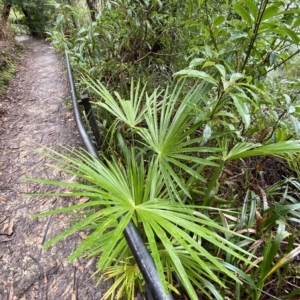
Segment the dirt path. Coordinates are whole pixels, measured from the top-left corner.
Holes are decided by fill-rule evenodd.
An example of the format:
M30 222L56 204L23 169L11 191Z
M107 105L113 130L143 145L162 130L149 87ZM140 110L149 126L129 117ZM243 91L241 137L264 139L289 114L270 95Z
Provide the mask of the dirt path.
M46 167L47 159L33 151L39 150L43 151L41 144L58 150L60 145L78 147L80 142L74 123L72 112L66 109L64 103L61 98L69 95L66 78L66 71L61 69L62 64L52 49L44 41L32 39L26 43L26 55L20 63L17 74L11 85L8 93L4 99L0 99L1 110L0 115L0 300L27 299L81 299L100 299L105 286L94 288L94 283L90 277L93 272L93 261L79 260L70 265L65 261L80 240L78 235L71 236L54 246L45 250L41 250L41 244L68 226L68 220L66 216L56 216L38 219L31 219L32 214L68 204L72 200L56 198L34 198L22 196L28 192L42 192L39 185L22 181L21 177L39 177L66 180L70 179L65 176ZM49 191L49 187L43 186L42 190Z

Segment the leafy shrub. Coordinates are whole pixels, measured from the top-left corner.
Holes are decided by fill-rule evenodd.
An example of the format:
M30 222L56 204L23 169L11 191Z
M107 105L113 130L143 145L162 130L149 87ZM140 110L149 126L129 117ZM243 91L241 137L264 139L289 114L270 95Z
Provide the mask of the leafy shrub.
M108 85L110 89L117 89L123 93L129 93L130 87L130 81L132 77L148 82L148 89L167 85L171 79L174 72L184 67L184 54L189 38L189 31L185 31L181 21L187 18L188 8L187 3L180 1L174 1L164 4L159 1L150 1L140 2L128 0L130 1L116 1L106 4L96 22L86 23L87 12L85 13L72 6L59 4L55 6L61 11L57 18L56 26L51 34L54 46L67 49L71 53L72 61L76 71L81 74L87 74L95 78L99 78ZM76 19L77 24L75 27L72 18Z
M298 236L299 228L299 166L295 158L299 158L299 81L290 77L294 73L291 64L297 60L299 37L299 8L296 1L274 1L260 0L208 2L204 1L173 2L166 6L157 1L144 1L138 5L135 1L117 1L107 5L96 22L87 23L79 30L66 19L77 14L73 6L62 6L58 24L52 34L53 43L71 52L81 88L89 90L95 100L94 105L100 108L100 120L104 137L103 152L105 164L76 152L74 158L57 154L65 160L65 165L59 168L79 177L79 183L59 183L48 181L37 181L51 184L64 185L75 189L69 195L88 196L91 200L85 204L50 212L55 213L90 207L84 219L51 241L48 245L77 229L95 230L71 257L100 255L98 269L117 280L105 296L113 295L119 289L118 298L130 287L127 297L134 298L134 286L142 287L143 281L120 233L131 218L139 229L153 257L162 280L166 286L177 292L176 273L189 298L225 299L229 298L258 300L269 294L286 299L299 295L300 290L298 286L292 290L288 283L269 286L277 276L283 282L288 277L296 277L297 271L288 265L300 252ZM153 48L157 41L161 44L157 53ZM120 214L125 216L120 223L115 222Z
M45 37L46 29L49 25L52 20L52 15L53 11L52 6L50 6L48 0L33 0L29 1L19 0L11 0L9 1L0 1L0 4L8 4L12 7L9 9L10 13L10 20L16 20L18 25L14 24L13 25L14 30L18 33L21 29L21 32L29 33L34 36Z
M15 41L12 33L8 27L0 21L0 41L1 45L0 50L0 93L2 96L6 92L8 85L10 81L13 77L15 71L17 60L21 51L21 47Z

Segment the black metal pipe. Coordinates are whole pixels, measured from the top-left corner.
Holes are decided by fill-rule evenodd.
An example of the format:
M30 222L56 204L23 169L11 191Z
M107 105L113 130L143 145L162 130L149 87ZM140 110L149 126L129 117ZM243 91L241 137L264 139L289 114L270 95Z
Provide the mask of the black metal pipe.
M99 157L98 151L96 149L90 139L88 134L85 129L80 112L77 100L77 96L76 94L73 76L68 54L66 51L66 59L68 75L71 93L71 96L73 105L74 115L78 130L80 134L84 144L86 148L89 153L96 157Z
M125 238L146 283L147 292L150 299L165 300L174 300L171 294L168 295L165 291L161 282L153 260L135 225L131 220L123 232ZM75 118L78 129L84 143L88 152L96 157L100 158L98 151L96 150L87 133L84 127L77 100L73 76L71 68L67 51L66 52L66 59L70 86Z
M163 287L158 274L153 260L136 227L134 223L130 221L123 233L130 249L135 259L145 281L149 300L155 299L160 300L173 300L172 294L167 295ZM151 298L149 299L150 294Z
M83 94L85 95L81 95L81 103L83 106L85 110L89 123L95 139L97 147L97 149L100 149L101 143L102 143L101 136L97 122L93 112L92 107L87 94Z

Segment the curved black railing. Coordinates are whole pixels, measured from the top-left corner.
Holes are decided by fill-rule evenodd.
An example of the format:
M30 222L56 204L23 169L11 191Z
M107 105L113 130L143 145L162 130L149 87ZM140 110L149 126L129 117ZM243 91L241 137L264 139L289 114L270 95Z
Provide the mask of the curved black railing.
M150 300L154 299L161 300L172 300L173 298L170 294L166 294L162 285L153 260L134 223L130 222L125 229L123 233L130 249L136 261L146 283L146 297ZM66 50L66 58L69 81L76 123L84 144L88 152L94 156L100 159L99 153L98 152L90 138L84 126L80 111L75 88L73 76L68 54ZM95 137L97 146L100 146L101 142L101 136L91 109L91 106L86 96L82 96L80 101L83 105L88 117L91 128Z

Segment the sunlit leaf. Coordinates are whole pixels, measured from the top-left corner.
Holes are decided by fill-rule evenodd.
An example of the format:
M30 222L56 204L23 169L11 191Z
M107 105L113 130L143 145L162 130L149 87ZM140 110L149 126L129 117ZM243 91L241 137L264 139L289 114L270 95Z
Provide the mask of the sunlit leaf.
M230 95L233 100L235 106L239 114L242 119L246 130L250 125L251 120L250 116L250 113L247 102L247 98L243 95L238 94L230 93Z
M187 77L189 77L201 79L210 83L215 84L213 85L218 85L218 82L211 76L207 73L202 71L192 70L184 70L177 72L173 75L176 76L180 76L184 78Z

